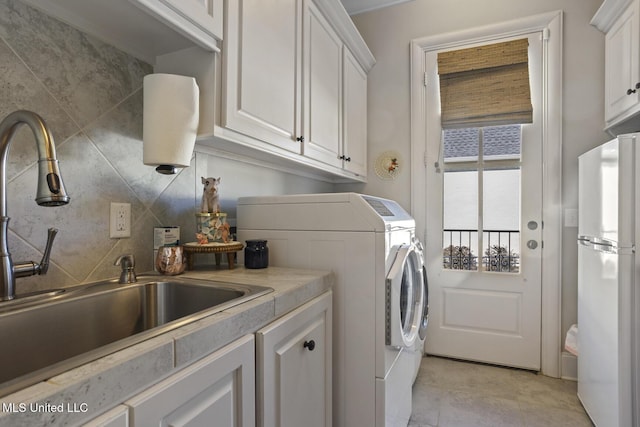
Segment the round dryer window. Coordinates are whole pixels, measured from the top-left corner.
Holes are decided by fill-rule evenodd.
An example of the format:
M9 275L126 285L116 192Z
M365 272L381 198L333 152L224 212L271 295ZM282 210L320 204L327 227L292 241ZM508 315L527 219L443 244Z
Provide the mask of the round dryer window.
M386 337L387 345L398 347L411 347L417 339L423 315L425 301L424 282L422 265L417 248L413 245L401 245L397 251L396 256L386 280L387 291L386 312L387 323Z

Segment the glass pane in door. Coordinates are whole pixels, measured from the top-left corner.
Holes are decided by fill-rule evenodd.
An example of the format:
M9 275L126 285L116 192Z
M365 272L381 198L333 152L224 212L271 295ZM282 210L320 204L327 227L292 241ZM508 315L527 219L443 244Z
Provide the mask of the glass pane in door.
M516 160L520 158L521 152L521 143L522 125L506 125L502 126L483 127L482 137L483 155L483 161L500 160Z
M522 125L509 125L480 128L448 129L443 132L443 172L444 178L443 205L443 265L445 269L495 272L519 272L520 263L520 223L521 181L520 177Z
M444 188L443 267L447 269L462 270L477 270L478 235L478 171L444 171Z
M482 161L483 165L482 198L482 220L483 226L482 247L482 271L497 272L518 272L520 259L520 235L521 169L520 171L522 125L509 125L482 128Z
M482 270L492 272L508 272L515 273L519 271L520 249L520 168L502 168L504 169L485 170L483 174L483 237L482 241L483 249Z

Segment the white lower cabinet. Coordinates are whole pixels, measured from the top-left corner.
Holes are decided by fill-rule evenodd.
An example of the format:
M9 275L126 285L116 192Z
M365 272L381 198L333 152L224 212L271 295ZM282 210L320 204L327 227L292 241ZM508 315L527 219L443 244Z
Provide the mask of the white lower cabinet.
M171 426L208 427L213 425L223 427L249 427L255 425L255 343L253 335L247 335L173 375L126 402L130 409L130 423L133 427L159 425Z
M331 427L332 420L332 293L328 292L282 317L256 333L257 375L257 425L261 427Z
M226 346L163 380L85 425L95 427L141 427L154 426L225 427L330 427L332 423L332 292L328 291L273 322L252 335L247 335Z
M116 407L96 418L95 418L87 423L83 424L83 427L129 427L128 406L120 405Z

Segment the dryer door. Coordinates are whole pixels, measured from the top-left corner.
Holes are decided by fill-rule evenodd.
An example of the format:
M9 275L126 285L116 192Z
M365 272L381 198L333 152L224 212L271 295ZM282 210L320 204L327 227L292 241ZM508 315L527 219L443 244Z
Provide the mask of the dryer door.
M426 337L428 323L429 309L429 289L426 269L424 261L424 249L422 243L417 239L413 240L419 257L420 267L422 271L423 288L424 296L423 304L421 308L421 314L422 312L418 334L418 338L423 344Z
M428 282L426 273L426 269L423 265L421 269L423 276L423 283L424 299L422 307L422 312L418 334L420 340L424 341L426 337L427 328L428 324L429 308L429 295Z
M418 336L424 312L425 299L423 270L419 250L412 244L397 247L396 257L386 278L386 344L395 347L409 347L413 346Z

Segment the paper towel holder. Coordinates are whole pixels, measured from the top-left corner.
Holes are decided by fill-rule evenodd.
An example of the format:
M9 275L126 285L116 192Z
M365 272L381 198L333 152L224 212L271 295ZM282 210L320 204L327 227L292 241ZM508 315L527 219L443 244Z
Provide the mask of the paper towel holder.
M159 173L162 174L167 175L176 174L177 170L176 166L172 165L158 165L155 170Z
M178 168L189 167L197 134L199 115L199 91L195 78L181 75L158 73L145 75L143 82L144 101L143 108L143 161L145 165L156 166L156 172L163 174L176 174Z

